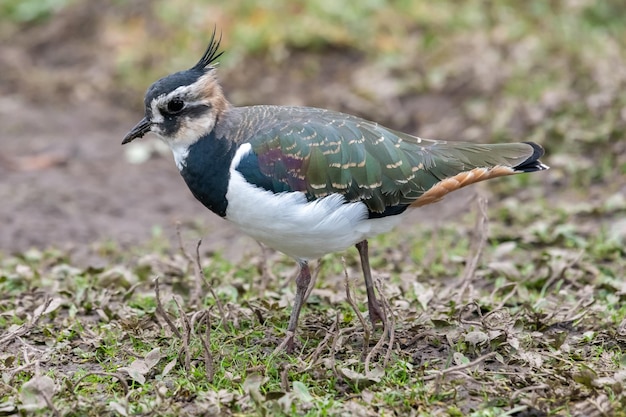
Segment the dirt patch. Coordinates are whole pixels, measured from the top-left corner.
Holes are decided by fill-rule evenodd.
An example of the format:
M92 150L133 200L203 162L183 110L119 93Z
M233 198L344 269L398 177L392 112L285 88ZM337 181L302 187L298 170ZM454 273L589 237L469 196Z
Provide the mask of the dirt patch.
M161 228L169 241L174 242L176 222L182 222L205 238L204 249L226 249L227 255L238 256L254 244L194 200L177 171L168 152L153 152L148 160L140 164L131 164L125 155L129 148L120 146L121 138L142 116L142 85L132 94L115 89L113 72L104 39L94 35L102 20L93 21L92 25L80 24L83 14L94 17L88 5L70 10L59 16L59 22L25 30L12 42L0 42L0 61L7 65L7 72L0 77L0 89L5 95L0 101L0 123L3 139L3 151L0 157L0 200L0 218L3 228L0 238L0 252L20 252L32 247L42 248L55 247L72 250L78 260L94 250L91 244L110 241L124 248L150 241L156 228ZM388 96L367 77L382 77L359 53L329 50L323 55L294 51L287 67L265 59L251 59L235 71L220 70L226 93L235 105L265 104L305 105L330 108L363 116L398 129L430 136L436 132L444 137L458 137L464 126L458 103L462 98L459 94ZM453 201L467 202L467 195L446 200L444 217L462 210ZM425 212L440 217L441 207Z
M0 102L0 120L5 132L10 132L10 140L6 142L0 164L3 180L0 184L0 198L3 202L0 212L3 231L0 235L0 249L8 252L21 251L31 247L62 247L83 250L91 243L113 240L123 246L145 242L151 237L155 226L161 226L171 235L175 221L192 221L202 216L204 231L211 231L212 240L229 240L235 234L221 219L208 215L190 194L170 158L156 154L145 163L133 165L126 160L120 141L124 134L134 123L130 116L99 103L88 106L68 108L37 107L16 97L9 97Z
M0 100L0 123L8 136L0 161L0 172L3 178L0 184L0 221L3 225L0 241L0 250L6 252L20 252L33 247L41 248L54 247L72 250L79 259L94 251L93 244L110 241L124 247L147 243L158 226L175 245L175 222L181 222L204 238L204 248L226 250L228 256L237 256L256 245L227 223L207 210L192 197L168 153L153 152L148 160L140 164L130 163L125 155L126 149L120 145L121 139L140 115L101 103L67 107L37 106L14 95ZM462 210L472 192L467 192L446 201L444 214L439 207L420 213L448 217Z

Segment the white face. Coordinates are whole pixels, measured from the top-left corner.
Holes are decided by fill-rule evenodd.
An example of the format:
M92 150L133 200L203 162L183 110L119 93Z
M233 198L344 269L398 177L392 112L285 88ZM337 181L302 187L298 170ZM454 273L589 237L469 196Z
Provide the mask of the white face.
M220 88L213 74L210 72L198 78L193 84L181 86L169 92L153 98L150 103L147 112L151 125L150 131L156 134L171 147L189 146L201 137L211 132L215 125L219 114L224 111L227 104Z

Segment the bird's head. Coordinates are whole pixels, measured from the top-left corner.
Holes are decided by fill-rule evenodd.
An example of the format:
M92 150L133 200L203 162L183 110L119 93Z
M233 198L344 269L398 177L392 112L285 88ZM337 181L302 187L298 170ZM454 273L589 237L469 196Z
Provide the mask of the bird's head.
M212 130L221 114L227 109L229 105L216 78L214 62L221 56L222 52L218 53L220 39L215 39L215 30L210 42L202 58L192 68L171 74L153 83L147 90L144 101L145 107L145 117L133 127L123 139L122 144L126 144L151 132L163 139L170 147L189 145Z

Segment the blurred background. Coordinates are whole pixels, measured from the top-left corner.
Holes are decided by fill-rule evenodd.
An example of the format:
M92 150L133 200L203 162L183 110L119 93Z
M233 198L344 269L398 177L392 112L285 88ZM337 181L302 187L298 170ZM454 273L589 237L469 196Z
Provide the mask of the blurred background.
M574 221L587 222L589 233L604 229L621 239L626 235L626 139L626 8L622 0L493 0L440 1L364 0L360 2L264 0L195 1L189 0L2 0L0 12L0 251L17 252L33 248L58 247L84 253L104 244L129 247L163 237L173 238L176 220L205 238L207 247L230 247L241 236L195 201L179 176L169 153L153 138L120 147L121 138L142 116L143 92L153 81L169 73L192 66L202 54L214 28L223 36L219 75L228 98L234 105L273 104L318 106L355 114L399 130L429 138L483 142L537 141L547 149L544 161L553 168L546 173L503 179L489 184L490 207L538 208L572 215ZM440 207L467 206L467 199L454 199Z

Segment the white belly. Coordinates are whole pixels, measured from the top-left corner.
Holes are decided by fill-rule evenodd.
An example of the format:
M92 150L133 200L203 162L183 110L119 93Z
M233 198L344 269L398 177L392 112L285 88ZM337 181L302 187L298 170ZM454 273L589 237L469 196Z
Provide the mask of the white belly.
M388 231L399 223L402 216L398 215L375 219L368 219L368 208L362 203L346 203L343 196L336 194L308 203L303 192L292 192L276 194L247 183L238 171L231 169L231 176L228 190L226 195L228 202L226 218L237 226L245 233L268 246L295 258L304 260L317 259L326 254L343 250L363 240Z

